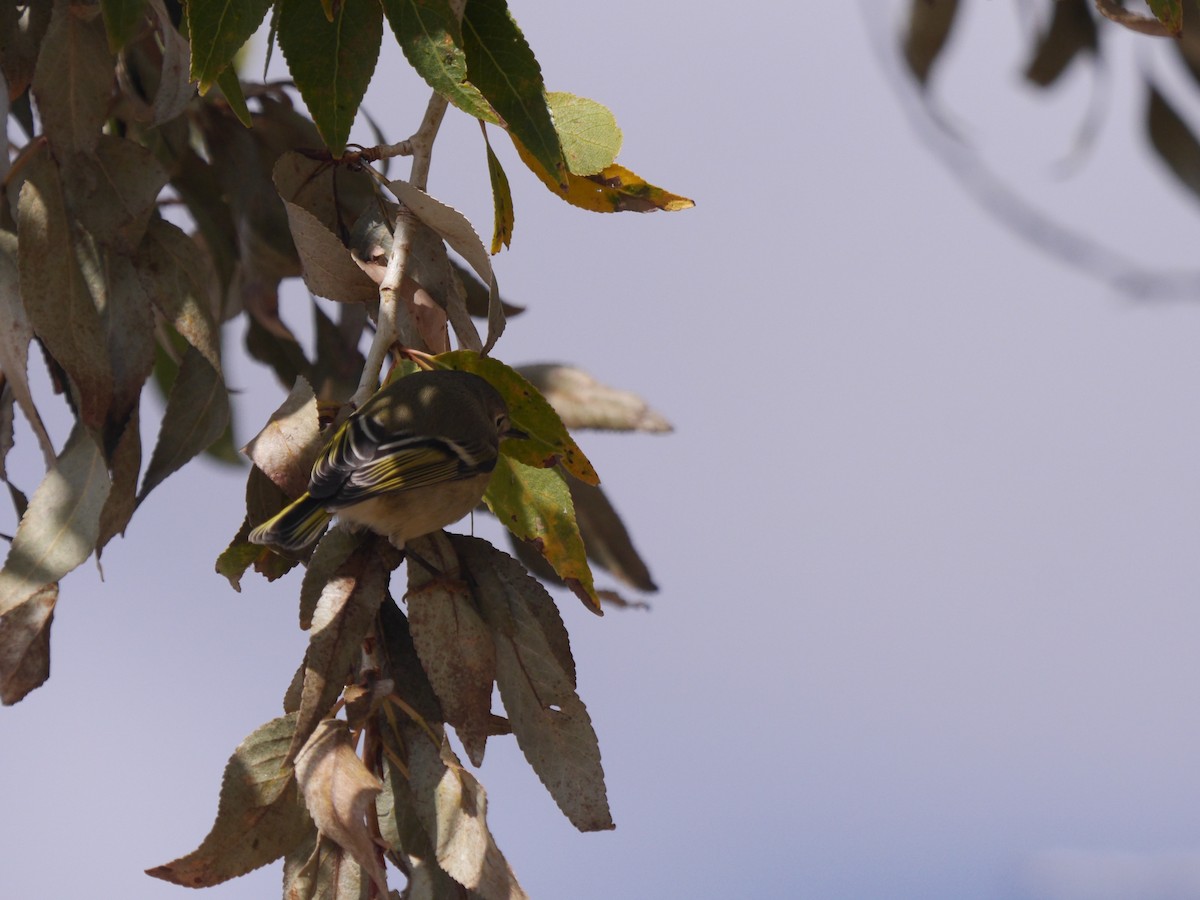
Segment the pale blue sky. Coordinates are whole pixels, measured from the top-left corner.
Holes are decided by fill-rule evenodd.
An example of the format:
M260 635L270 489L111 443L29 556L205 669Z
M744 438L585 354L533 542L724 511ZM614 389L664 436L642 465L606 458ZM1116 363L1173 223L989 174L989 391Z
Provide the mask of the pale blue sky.
M506 362L565 360L644 395L678 426L673 437L581 435L662 588L651 611L589 616L571 595L560 597L578 660L579 685L600 737L617 831L581 836L562 818L510 741L493 740L481 773L498 842L534 900L622 898L1031 898L1200 897L1200 722L1194 707L1200 675L1200 303L1136 303L1040 254L985 215L914 135L871 49L861 10L891 17L897 3L728 5L622 0L594 7L512 2L552 88L594 97L613 108L626 135L621 163L698 203L687 213L598 217L563 206L496 140L516 195L515 244L495 263L504 293L529 306L495 349ZM105 558L105 584L88 564L66 580L56 618L50 684L1 716L0 896L171 898L185 893L141 873L193 848L209 829L224 760L245 734L274 715L305 641L296 624L296 577L272 586L251 575L237 596L211 567L240 521L243 478L200 464L160 486ZM948 60L952 79L937 89L948 120L1030 199L1130 256L1177 268L1193 260L1198 210L1144 153L1137 65L1166 66L1112 30L1111 100L1099 144L1074 182L1054 183L1048 172L1069 151L1091 84L1081 71L1045 108L1017 82L1022 60L1013 4L974 0ZM452 112L437 145L429 188L487 231L492 213L477 126ZM411 132L428 96L391 48L366 103L394 141ZM229 363L244 440L283 396L283 390L235 354ZM275 897L277 865L210 891L211 900ZM40 459L27 440L20 450L31 473Z

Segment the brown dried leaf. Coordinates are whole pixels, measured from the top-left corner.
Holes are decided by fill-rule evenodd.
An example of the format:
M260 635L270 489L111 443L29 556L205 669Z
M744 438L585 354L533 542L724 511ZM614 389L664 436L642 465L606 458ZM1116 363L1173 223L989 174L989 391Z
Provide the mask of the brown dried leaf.
M40 45L50 21L53 8L51 3L35 3L27 5L25 15L15 2L0 3L0 47L4 48L0 56L0 72L6 81L9 100L14 100L22 95L29 86L32 79Z
M311 628L315 612L325 588L349 557L363 542L363 535L340 528L336 528L327 532L317 544L307 564L300 592L300 626L304 631Z
M158 28L159 39L162 49L162 64L158 86L152 103L154 124L161 124L174 118L182 112L196 95L196 90L189 77L190 45L173 24L162 0L148 0L148 5L153 9Z
M288 853L305 839L314 827L300 799L293 769L285 764L284 756L294 731L295 715L275 718L257 729L238 746L225 768L216 819L208 835L195 851L168 864L147 870L148 875L188 887L211 886L252 871Z
M0 615L0 700L6 705L15 704L31 691L46 681L49 676L49 640L54 608L58 597L58 583L54 582L43 586L29 595L14 608Z
M958 8L958 0L911 0L909 21L903 49L906 62L917 81L922 85L926 83L932 68L943 49L952 28Z
M89 151L95 146L107 117L114 78L114 63L101 16L91 14L81 5L56 3L49 27L42 44L32 82L32 90L47 138L54 149L65 153Z
M154 304L182 337L200 352L216 371L221 371L220 336L212 312L208 291L208 277L202 252L196 242L175 225L156 217L150 222L135 261L143 286Z
M19 266L21 291L29 321L51 356L61 365L77 391L77 409L83 422L98 431L103 428L112 399L113 377L106 349L107 343L96 300L103 297L103 283L99 276L100 264L92 243L73 229L58 169L47 148L32 155L25 168L26 178L19 195L18 208ZM99 39L106 41L101 26Z
M229 425L230 413L227 388L221 375L196 348L189 345L170 393L156 444L146 471L138 501L142 501L153 488L219 439Z
M477 233L463 214L429 195L408 182L399 180L388 183L389 189L427 226L442 237L475 271L489 289L488 319L488 337L483 352L490 350L504 330L505 318L500 302L497 283L486 248Z
M101 512L110 491L110 482L102 452L86 429L76 426L57 460L35 492L18 527L0 576L0 698L6 705L16 702L48 677L48 630L59 579L84 561L96 546Z
M371 879L355 859L332 840L320 836L314 828L310 839L287 856L284 865L284 900L371 900Z
M96 550L97 561L109 541L118 534L123 534L136 508L137 484L141 462L140 416L138 408L134 407L128 422L111 456L110 465L112 476L112 488L101 513Z
M305 284L316 295L342 302L370 302L378 298L378 287L355 263L350 251L333 230L337 222L337 214L332 202L332 189L325 191L318 189L326 182L315 177L322 166L329 169L329 162L320 163L295 152L282 154L276 163L273 172L274 183L283 201L291 234L301 261Z
M104 268L105 301L100 321L106 333L107 348L113 376L113 398L108 414L105 435L105 451L111 454L139 403L143 386L154 368L156 353L154 331L154 317L150 300L129 257L104 247L101 251Z
M322 445L316 398L310 385L302 378L297 378L292 390L281 406L272 414L267 424L241 451L291 498L297 497L307 490L312 464Z
M75 156L63 173L64 188L72 211L83 228L102 242L127 253L138 246L154 211L158 197L168 180L168 174L150 151L133 141L102 134L92 152Z
M417 654L443 709L446 722L454 726L475 767L482 764L486 739L491 730L491 702L496 670L496 654L491 634L476 608L469 585L444 570L442 575L432 575L421 564L409 564L409 589L405 596L412 638ZM436 534L409 543L413 554L429 560L428 551L435 543L446 543L444 535ZM453 550L447 543L445 549L453 557Z
M555 646L559 639L551 634L558 614L547 591L515 560L480 539L453 534L451 539L470 581L484 617L492 629L496 644L497 683L519 747L564 814L581 832L614 828L608 804L598 742L587 711L575 690L574 673L564 667Z
M386 879L375 853L374 841L365 817L383 786L356 755L348 727L344 721L328 719L321 722L296 757L296 778L307 808L321 835L330 839L350 854L368 873L383 896L388 896Z
M427 740L417 739L409 742L409 781L419 815L426 831L433 841L436 859L441 868L460 884L477 893L485 900L529 900L490 833L486 822L487 802L486 792L476 779L463 767L444 739L440 750Z
M662 415L651 409L639 395L605 385L583 370L565 365L544 363L521 366L517 370L534 385L557 412L567 428L597 429L627 431L670 432L674 428Z
M362 652L362 643L373 623L386 592L388 572L375 549L375 542L367 542L348 558L323 588L313 616L310 640L305 659L305 673L295 737L287 759L293 759L336 701Z
M53 465L55 457L54 448L33 399L28 380L28 350L33 337L33 330L26 314L20 291L18 269L18 243L16 235L8 231L0 231L0 370L39 442L48 469Z

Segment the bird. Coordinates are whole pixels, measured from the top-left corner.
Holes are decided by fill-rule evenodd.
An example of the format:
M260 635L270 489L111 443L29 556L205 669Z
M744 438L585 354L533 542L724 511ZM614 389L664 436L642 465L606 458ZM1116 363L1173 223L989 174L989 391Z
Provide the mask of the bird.
M458 521L480 503L497 460L501 440L526 439L528 435L513 426L505 400L488 381L472 373L455 370L431 370L400 377L376 393L341 425L313 463L307 491L277 514L252 530L247 538L252 542L297 552L318 538L334 515L353 529L366 528L385 536L401 550L406 542Z

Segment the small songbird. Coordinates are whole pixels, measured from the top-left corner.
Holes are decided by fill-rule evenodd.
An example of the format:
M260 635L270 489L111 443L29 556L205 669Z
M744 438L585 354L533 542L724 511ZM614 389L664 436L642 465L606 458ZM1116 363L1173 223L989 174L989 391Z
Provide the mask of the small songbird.
M478 506L498 458L500 440L528 437L512 426L505 401L485 379L470 373L452 370L421 371L399 378L375 394L339 428L313 464L307 491L282 511L253 530L248 540L295 551L316 540L335 512L342 521L387 536L395 546L453 523Z

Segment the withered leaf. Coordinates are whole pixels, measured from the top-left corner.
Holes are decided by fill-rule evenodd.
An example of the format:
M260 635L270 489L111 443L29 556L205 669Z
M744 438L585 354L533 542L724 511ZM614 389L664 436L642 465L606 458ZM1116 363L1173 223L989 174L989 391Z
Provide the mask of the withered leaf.
M257 729L239 745L227 764L222 781L217 816L212 828L199 847L190 854L165 865L147 870L148 875L188 887L210 886L244 874L278 859L303 841L314 826L299 796L295 775L291 767L285 765L285 754L294 733L295 715L287 715L270 721Z
M53 465L56 453L33 399L28 380L28 350L33 337L33 330L26 314L19 286L17 236L11 232L0 230L0 370L39 442L47 468Z
M96 546L101 512L111 487L103 455L88 430L76 425L62 452L35 492L18 527L0 575L0 689L0 698L6 705L15 703L45 680L49 673L48 631L59 579L84 561Z
M220 338L208 298L207 273L196 242L175 225L160 218L154 218L149 224L144 241L139 248L136 260L138 274L153 303L181 336L201 353L215 371L221 371Z
M284 900L370 900L372 883L370 877L352 855L330 839L320 836L314 826L311 838L286 856L284 864Z
M432 575L422 565L409 563L409 589L405 596L412 639L420 661L439 700L447 722L455 727L474 765L481 765L492 718L491 701L496 669L496 654L491 635L477 608L468 584L448 574ZM428 548L433 544L447 542L443 534L434 534L409 543L412 552L424 559L429 559ZM452 548L446 543L446 550L453 554Z
M154 487L220 438L231 420L227 389L221 375L196 348L189 345L169 397L156 444L147 468L138 500L139 504Z
M71 210L82 227L101 242L127 253L138 246L154 211L157 199L168 180L168 174L150 151L133 141L102 134L93 151L76 157L64 172L64 186Z
M50 628L58 595L58 583L54 582L43 586L27 596L14 607L0 615L0 700L6 705L13 705L49 678L49 646Z
M575 690L574 672L563 666L558 631L561 626L549 594L518 562L480 539L457 535L450 537L475 589L480 608L496 639L497 685L521 750L565 815L581 832L614 828L608 804L598 742L587 710Z
M302 630L310 630L316 609L326 587L349 557L363 542L363 535L340 528L334 528L326 533L317 544L307 565L300 592L300 626Z
M98 16L90 17L78 6L56 2L47 33L42 43L32 82L32 90L47 138L56 149L64 153L87 152L95 146L108 115L111 89L115 70L102 19Z
M475 271L489 289L488 319L488 337L483 349L484 354L493 346L504 330L505 320L496 280L486 248L477 233L463 214L438 200L408 182L399 180L388 183L389 189L427 226L442 237Z
M30 323L52 357L61 365L78 393L77 405L82 422L98 431L103 428L113 395L113 378L96 298L102 298L104 289L94 245L72 227L58 168L47 148L33 154L24 170L27 177L18 198L18 256L21 291Z
M142 460L139 410L135 407L110 459L112 478L112 488L101 513L96 551L98 561L107 543L118 534L123 534L136 508L137 483Z
M322 719L326 717L342 690L355 663L361 656L363 640L369 631L385 595L388 572L375 549L375 542L367 542L348 557L324 586L314 612L310 639L305 658L305 672L295 736L287 758L293 759Z
M343 720L327 719L321 722L296 757L296 777L307 809L322 836L329 838L346 851L367 871L383 897L388 895L386 878L375 855L373 837L364 817L383 786L367 769L355 752L348 727Z
M409 741L409 781L419 817L433 843L437 862L455 881L480 895L485 900L528 900L525 894L486 825L487 797L482 785L462 766L444 739L440 749L427 740Z
M322 444L316 398L311 387L305 379L298 377L289 395L271 416L267 424L242 450L252 462L290 497L296 498L307 489L312 464Z
M669 432L674 428L663 416L649 407L645 400L635 393L611 387L600 382L588 373L575 367L558 364L543 363L520 366L516 369L542 394L558 414L565 426L570 429L578 428L626 431Z

